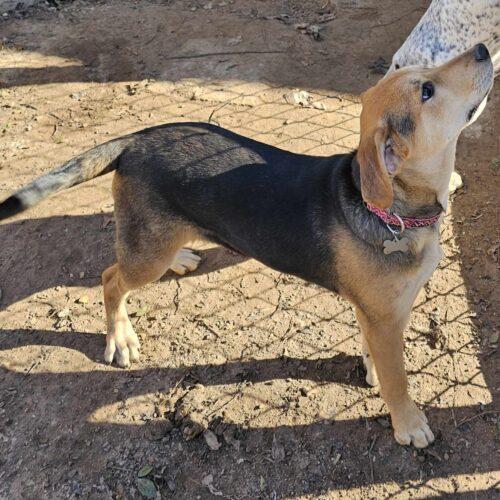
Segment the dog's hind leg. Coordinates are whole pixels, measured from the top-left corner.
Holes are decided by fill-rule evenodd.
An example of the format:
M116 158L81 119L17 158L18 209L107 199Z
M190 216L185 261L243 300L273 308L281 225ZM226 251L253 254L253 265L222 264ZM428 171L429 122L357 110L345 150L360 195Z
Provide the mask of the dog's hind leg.
M148 198L138 189L118 176L113 181L113 192L115 200L116 235L116 247L117 263L105 270L102 277L107 324L106 349L104 356L105 361L110 363L115 359L120 366L127 366L139 357L139 340L129 319L126 308L126 300L129 292L161 278L170 267L179 272L182 265L183 269L194 269L199 261L194 254L181 250L183 245L196 237L196 231L182 223L171 213L159 210L147 202Z
M129 292L161 278L169 268L180 265L175 263L183 244L191 238L187 236L185 231L180 231L176 234L172 234L168 241L160 241L150 236L148 241L141 229L141 247L143 251L139 253L131 252L122 241L117 244L117 250L118 262L104 271L102 278L107 324L106 348L104 358L106 362L111 363L115 358L119 365L124 367L137 360L139 356L139 341L129 319L126 308L126 300ZM187 264L186 260L182 261L186 267L192 263Z
M133 287L123 279L119 264L115 264L103 272L102 277L107 324L106 347L104 355L105 362L111 363L115 357L119 365L124 367L129 365L131 361L137 360L139 356L139 349L140 345L139 340L129 320L125 304L129 292Z

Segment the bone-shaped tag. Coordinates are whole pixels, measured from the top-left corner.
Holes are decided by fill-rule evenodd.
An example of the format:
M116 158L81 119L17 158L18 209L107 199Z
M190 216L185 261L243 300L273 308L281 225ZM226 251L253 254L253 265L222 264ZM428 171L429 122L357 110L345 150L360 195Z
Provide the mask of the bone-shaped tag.
M402 237L404 238L391 240L386 240L383 242L384 250L384 254L388 255L394 252L398 252L399 251L404 253L408 252L409 248L409 244L410 242L408 238Z

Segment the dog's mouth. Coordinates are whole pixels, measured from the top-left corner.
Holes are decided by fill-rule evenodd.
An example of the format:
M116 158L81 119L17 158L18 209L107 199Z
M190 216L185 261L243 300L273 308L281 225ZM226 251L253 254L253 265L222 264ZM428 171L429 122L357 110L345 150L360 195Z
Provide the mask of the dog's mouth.
M474 115L478 109L479 105L478 103L477 105L473 106L469 111L467 117L467 122L471 121Z
M467 115L467 122L470 122L481 104L484 100L488 98L489 93L491 89L491 86L484 95L478 102L477 104L470 109Z

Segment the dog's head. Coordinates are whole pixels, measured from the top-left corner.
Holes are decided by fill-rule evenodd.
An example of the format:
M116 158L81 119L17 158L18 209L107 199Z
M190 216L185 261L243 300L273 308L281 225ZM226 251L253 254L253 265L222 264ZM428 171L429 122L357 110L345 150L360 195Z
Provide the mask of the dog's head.
M389 208L393 202L392 180L404 169L405 163L426 163L425 159L430 159L456 142L461 131L469 122L478 106L492 87L493 79L493 67L487 48L482 43L440 67L429 69L410 67L395 71L361 96L363 107L360 120L361 135L357 158L360 168L362 194L365 201L381 208Z

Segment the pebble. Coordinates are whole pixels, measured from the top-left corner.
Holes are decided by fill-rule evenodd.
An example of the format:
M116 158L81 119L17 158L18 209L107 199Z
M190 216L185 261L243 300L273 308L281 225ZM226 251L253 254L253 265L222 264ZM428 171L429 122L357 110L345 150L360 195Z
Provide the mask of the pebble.
M61 319L66 318L70 315L70 310L67 308L65 308L57 312L57 318Z
M221 447L221 443L219 442L217 437L214 432L208 429L203 433L203 435L205 440L208 446L211 450L216 451Z

